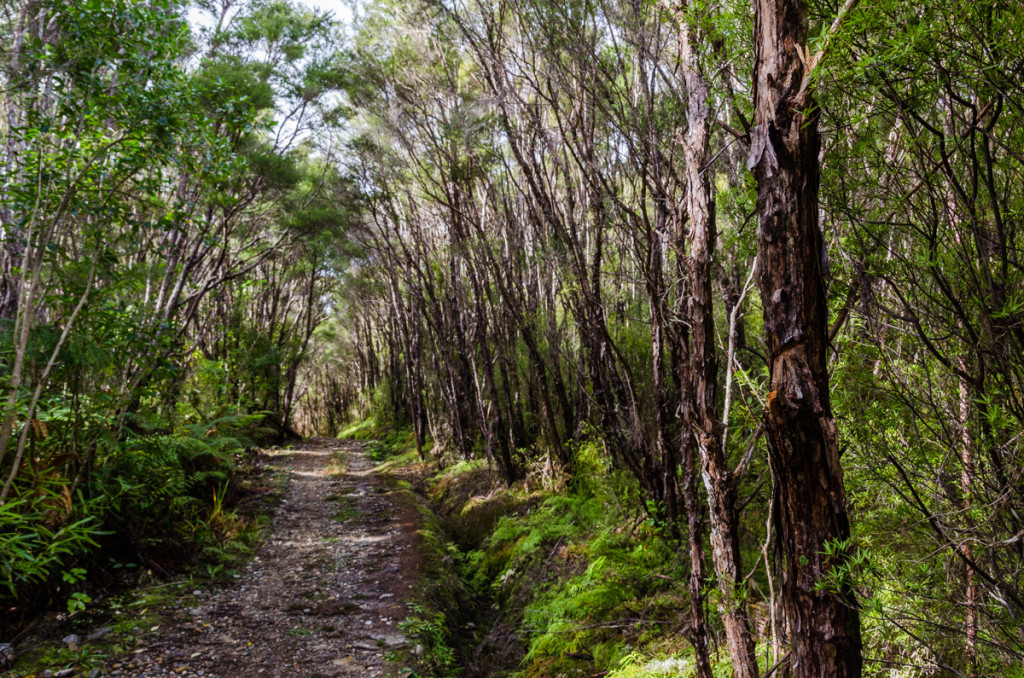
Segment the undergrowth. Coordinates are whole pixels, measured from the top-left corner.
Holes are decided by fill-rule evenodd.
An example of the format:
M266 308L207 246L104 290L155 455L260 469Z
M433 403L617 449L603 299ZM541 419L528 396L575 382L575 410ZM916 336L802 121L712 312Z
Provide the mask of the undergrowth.
M415 650L400 658L411 665L408 676L444 678L568 678L600 675L609 678L653 678L696 675L693 651L686 638L689 625L688 565L684 546L672 540L658 520L642 509L641 493L632 477L609 463L598 442L582 442L574 448L575 476L554 474L540 464L509 488L485 459L452 461L414 486L398 481L422 515L421 546L424 563L416 597L402 628L415 644ZM411 461L409 431L385 431L366 421L349 429L359 437L375 431L370 453L396 467ZM728 653L721 648L711 657L714 674L723 678L733 675ZM722 628L712 606L707 612L714 632L721 636ZM763 641L757 646L762 668L768 660Z
M405 426L398 427L379 423L375 417L368 417L349 426L340 433L339 438L367 442L366 451L368 457L377 462L389 462L393 465L398 464L414 463L419 460L414 431L409 427ZM428 443L424 446L424 455L430 452L432 444Z
M442 522L421 495L407 481L395 479L395 487L401 500L411 503L420 512L421 522L419 548L421 553L420 580L413 600L409 605L409 614L401 624L402 631L416 644L413 653L398 658L411 667L407 674L414 678L430 676L452 678L464 675L464 662L460 652L463 636L470 630L466 627L477 615L478 599L462 575L465 557L456 545L449 540Z
M625 511L637 489L624 475L604 465L594 446L583 445L577 450L579 480L556 494L549 488L536 493L525 509L504 515L471 558L477 565L473 574L477 587L486 586L501 612L496 622L515 628L524 648L522 659L503 676L582 676L604 671L615 671L637 657L658 654L685 657L690 650L682 638L688 616L686 573L675 546L663 538L659 526L644 515ZM510 493L524 495L524 488L513 488Z
M262 417L236 415L179 427L175 432L134 432L120 441L109 441L98 455L96 468L76 486L56 472L15 486L14 498L0 507L0 602L9 611L3 622L9 626L26 622L36 612L59 605L69 614L80 613L91 605L93 596L120 582L129 580L133 571L147 570L165 578L187 567L198 567L209 576L221 575L238 566L251 552L263 525L254 504L273 489L267 483L248 434Z
M366 453L369 458L378 462L382 462L409 452L415 446L413 432L408 429L394 429L385 433L383 437L370 441L366 448Z
M204 440L204 445L167 443L164 451L148 461L151 473L183 489L189 500L167 501L162 515L158 515L160 497L141 497L143 486L136 492L128 484L115 507L103 505L104 512L93 517L96 539L85 548L68 550L50 567L64 572L61 591L67 598L67 612L36 616L18 644L15 666L5 676L37 675L40 670L72 670L80 676L114 658L127 654L194 604L196 593L223 580L238 578L241 565L251 556L269 524L269 507L278 499L287 483L287 472L272 472L254 453L241 447L245 437L237 436L233 442ZM114 507L147 522L149 534L133 524L122 526L117 522L123 519ZM72 632L82 638L80 647L72 648L55 640ZM95 640L88 635L99 627L109 627L109 634ZM170 562L164 559L169 552L185 554L187 559ZM195 473L196 468L205 468L207 473ZM101 577L102 586L93 582Z
M597 444L585 443L576 448L577 477L546 477L539 467L509 489L484 460L454 462L424 481L416 500L423 516L422 549L426 562L415 602L403 627L418 646L411 675L450 678L609 676L615 678L649 678L690 675L693 667L692 649L684 638L689 616L687 573L681 550L646 513L626 508L640 505L636 484L625 474L607 465ZM716 675L732 675L726 652L713 663Z

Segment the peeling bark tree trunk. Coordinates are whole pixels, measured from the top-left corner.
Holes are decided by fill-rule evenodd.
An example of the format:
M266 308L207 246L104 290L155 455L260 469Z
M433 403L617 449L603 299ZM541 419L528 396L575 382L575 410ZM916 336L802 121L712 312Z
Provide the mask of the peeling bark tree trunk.
M686 464L695 447L699 454L701 473L708 495L712 557L720 598L718 605L736 678L758 678L758 669L745 601L742 590L735 475L728 468L718 410L718 368L712 288L712 261L717 235L714 197L707 168L711 125L708 83L699 62L694 30L686 16L680 16L679 52L688 101L686 130L681 139L684 159L683 173L686 181L685 204L689 225L687 233L681 220L677 224L676 245L679 252L688 252L688 257L679 259L679 277L687 281L686 309L680 315L689 321L689 341L682 375L682 421ZM693 500L687 495L687 510L692 511ZM691 568L698 566L691 552ZM687 493L695 492L695 488L685 487Z
M790 665L793 676L811 678L861 676L862 665L859 614L852 590L843 582L837 590L821 584L845 562L842 554L829 558L824 555L826 544L846 541L850 534L835 423L831 410L826 362L828 320L822 267L823 243L818 221L819 151L818 121L802 54L807 36L807 6L802 0L755 0L755 127L751 131L750 165L757 181L760 224L758 285L761 293L771 380L765 416L771 466L775 483L776 527L784 553L783 606L792 643Z

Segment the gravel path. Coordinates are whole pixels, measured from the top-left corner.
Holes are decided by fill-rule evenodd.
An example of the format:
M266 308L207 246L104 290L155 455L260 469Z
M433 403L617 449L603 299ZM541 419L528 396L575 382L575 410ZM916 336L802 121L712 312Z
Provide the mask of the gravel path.
M274 517L272 534L233 586L188 598L176 613L180 623L121 662L111 663L108 675L135 676L274 677L307 676L311 677L386 676L398 670L385 656L407 644L397 625L406 615L404 598L415 581L417 517L413 509L398 502L381 476L373 473L374 464L364 456L361 443L314 438L295 450L276 453L270 464L290 469L292 483ZM327 472L331 456L345 451L345 472L339 477L330 477Z

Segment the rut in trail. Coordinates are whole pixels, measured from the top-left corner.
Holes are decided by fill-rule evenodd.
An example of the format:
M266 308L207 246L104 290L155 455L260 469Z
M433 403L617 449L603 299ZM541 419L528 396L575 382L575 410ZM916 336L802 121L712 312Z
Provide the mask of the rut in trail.
M112 676L192 676L238 678L255 676L364 677L389 675L398 668L386 661L386 654L406 643L397 625L407 615L404 600L415 579L417 552L415 545L416 517L414 509L400 504L364 454L362 444L335 440L315 439L271 459L272 465L291 469L292 479L285 498L275 515L271 534L233 586L200 596L181 606L178 625L127 659L110 665ZM346 472L341 478L329 478L327 470L331 455L340 451L347 451Z

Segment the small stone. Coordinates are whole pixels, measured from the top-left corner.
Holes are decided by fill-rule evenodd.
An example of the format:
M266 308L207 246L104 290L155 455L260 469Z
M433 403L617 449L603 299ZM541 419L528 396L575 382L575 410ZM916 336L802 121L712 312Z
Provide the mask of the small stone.
M81 641L80 637L76 634L71 634L64 637L61 642L69 646L72 650L76 650Z
M96 629L87 635L87 640L92 641L100 640L109 634L113 632L114 628L107 626Z
M202 595L202 591L200 590L194 590L193 592L192 590L192 595L196 596L200 596Z

